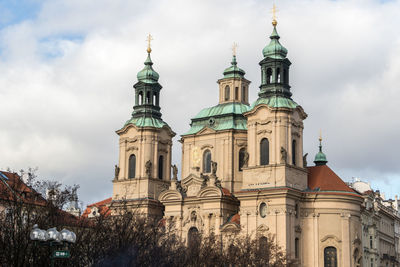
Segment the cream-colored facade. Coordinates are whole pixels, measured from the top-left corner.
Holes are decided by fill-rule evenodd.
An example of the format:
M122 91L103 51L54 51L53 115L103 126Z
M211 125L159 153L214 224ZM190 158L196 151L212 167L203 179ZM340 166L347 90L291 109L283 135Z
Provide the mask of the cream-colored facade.
M136 94L134 112L131 119L116 133L120 136L119 149L119 164L116 168L112 201L114 208L120 203L127 203L139 209L145 215L166 220L167 225L172 222L183 241L187 241L193 232L199 232L206 235L212 232L227 240L233 236L249 236L254 239L272 235L276 241L299 266L339 266L344 267L367 266L364 260L362 214L363 196L348 186L329 168L321 144L313 167L308 165L303 147L303 121L308 117L302 107L292 100L289 82L289 68L291 63L287 57L287 50L280 44L275 21L270 43L263 50L264 57L261 62L261 82L258 100L253 102L249 100L250 82L244 77L245 72L237 67L236 55L233 56L231 66L224 71L224 77L218 80L219 99L217 105L203 110L192 120L190 130L181 137L180 142L182 146L181 177L177 176L177 167L171 165L171 154L172 138L175 134L161 118L159 103L161 85L158 84L158 74L151 68L150 52L144 68L138 75L139 82L135 85Z

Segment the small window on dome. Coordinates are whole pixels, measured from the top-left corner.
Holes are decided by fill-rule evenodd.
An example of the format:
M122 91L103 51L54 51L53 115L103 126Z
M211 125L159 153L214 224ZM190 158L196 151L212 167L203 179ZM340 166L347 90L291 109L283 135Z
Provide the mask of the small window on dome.
M272 70L273 69L269 68L267 70L267 84L270 84L272 81Z
M228 101L230 98L230 87L227 85L225 88L225 101Z

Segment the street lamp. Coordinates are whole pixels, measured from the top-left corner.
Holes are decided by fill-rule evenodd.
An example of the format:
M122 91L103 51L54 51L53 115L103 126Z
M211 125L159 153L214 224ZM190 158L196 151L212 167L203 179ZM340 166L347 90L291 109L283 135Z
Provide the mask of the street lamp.
M54 266L54 258L70 258L70 253L68 249L69 245L70 245L76 242L76 234L73 232L63 228L59 233L55 227L51 228L46 231L39 228L36 223L30 233L30 240L37 242L41 245L50 246L52 251L51 256L51 266ZM64 250L58 250L62 248Z

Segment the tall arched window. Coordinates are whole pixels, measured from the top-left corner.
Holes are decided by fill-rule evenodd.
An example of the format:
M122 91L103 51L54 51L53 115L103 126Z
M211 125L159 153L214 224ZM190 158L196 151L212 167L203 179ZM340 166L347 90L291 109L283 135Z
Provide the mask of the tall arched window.
M292 143L292 164L295 165L296 165L296 140L293 140Z
M331 247L326 247L324 250L324 267L337 267L337 251L335 247L329 246Z
M131 178L135 178L136 164L136 157L133 153L132 156L131 154L129 158L129 162L128 177Z
M203 172L206 173L210 173L211 171L211 154L210 150L206 150L205 152L204 150L203 157Z
M298 259L299 257L299 238L295 238L295 258Z
M241 148L239 151L239 171L242 171L242 169L244 165L244 161L246 149L245 148Z
M279 83L281 82L281 77L280 68L277 68L276 73L276 82Z
M268 247L268 238L264 236L261 236L258 240L259 249L258 250L257 256L265 262L269 262L269 257L271 252L271 248Z
M164 162L164 157L161 155L159 156L158 165L158 175L159 179L163 179Z
M150 104L151 101L150 92L147 92L146 95L146 104Z
M242 88L242 99L245 103L246 99L246 89L244 85Z
M229 100L230 98L230 87L227 85L225 88L225 101Z
M267 84L270 84L272 81L272 70L273 69L269 68L267 70Z
M157 98L156 93L154 93L153 96L153 102L152 102L154 106L156 103L156 96Z
M194 249L198 248L200 239L199 233L197 228L195 227L191 227L188 232L188 246L190 249Z
M141 92L143 91L139 92L139 105L142 105L143 103L143 92Z
M267 138L263 138L260 143L260 165L268 165L269 163L269 142Z
M235 87L235 100L238 100L239 98L239 88L237 87Z

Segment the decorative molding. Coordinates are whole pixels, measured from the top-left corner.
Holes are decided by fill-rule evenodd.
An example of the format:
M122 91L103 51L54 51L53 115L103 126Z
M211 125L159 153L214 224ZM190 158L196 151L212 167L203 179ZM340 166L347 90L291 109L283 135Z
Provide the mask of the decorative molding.
M203 145L201 148L201 150L203 150L207 148L213 149L213 146L209 144L205 144L207 145Z
M138 150L138 147L134 146L130 146L132 147L128 147L126 150L126 151L137 150Z
M264 129L265 130L261 130L257 131L257 135L268 133L268 134L272 133L272 130L268 130Z
M297 132L292 132L292 135L299 137L302 136Z
M337 237L333 235L327 235L321 239L321 242L326 242L328 240L333 240L337 242L337 243L341 243L342 241Z

